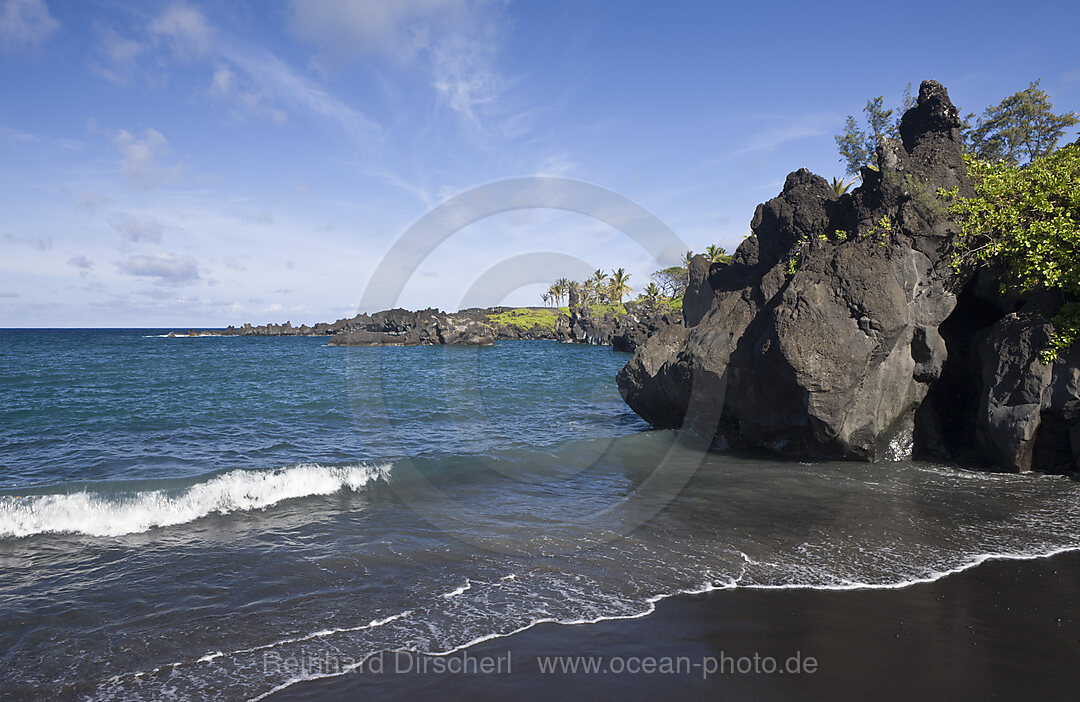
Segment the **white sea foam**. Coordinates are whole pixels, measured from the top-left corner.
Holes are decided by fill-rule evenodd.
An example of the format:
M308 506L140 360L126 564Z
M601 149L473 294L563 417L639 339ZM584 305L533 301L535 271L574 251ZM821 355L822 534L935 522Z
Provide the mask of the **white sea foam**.
M465 583L451 591L442 594L441 597L447 599L452 598L464 593L472 587L472 582L466 579Z
M86 491L77 493L22 496L0 496L0 537L22 537L51 532L77 533L95 536L115 536L146 531L150 529L186 523L213 514L262 509L290 499L334 493L342 489L358 490L387 475L390 465L371 466L363 465L336 467L314 464L302 464L271 470L236 470L219 475L181 490L153 490L121 495L111 495Z

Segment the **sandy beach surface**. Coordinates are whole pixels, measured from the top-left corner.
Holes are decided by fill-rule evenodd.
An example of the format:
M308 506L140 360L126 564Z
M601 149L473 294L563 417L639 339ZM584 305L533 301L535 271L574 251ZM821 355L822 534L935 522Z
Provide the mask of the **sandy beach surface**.
M654 613L641 618L571 626L544 623L512 636L489 640L441 659L389 653L360 672L293 685L272 698L280 700L350 699L531 700L606 699L619 700L772 700L776 699L885 700L1075 700L1080 688L1080 552L1039 559L992 561L934 582L895 589L841 591L736 589L661 600ZM572 666L577 660L578 672L562 672L561 665ZM586 661L601 672L583 672ZM550 662L558 672L541 671Z

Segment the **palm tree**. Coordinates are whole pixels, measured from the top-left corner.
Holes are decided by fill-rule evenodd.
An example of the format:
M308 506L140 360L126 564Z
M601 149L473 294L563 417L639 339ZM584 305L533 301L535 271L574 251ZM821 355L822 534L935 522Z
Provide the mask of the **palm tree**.
M706 255L712 263L721 262L728 262L730 257L728 255L724 247L715 245L709 245L706 251Z
M551 298L550 294L546 292L545 293L541 293L541 297L543 302L545 306L549 306L549 302Z
M623 268L619 268L611 273L611 278L610 289L611 299L621 305L624 296L634 290L628 285L628 281L631 276Z
M660 289L654 282L650 282L648 286L643 290L642 296L647 304L651 307L654 307L661 293Z
M842 179L838 179L833 176L831 183L832 188L837 195L842 195L848 191L852 186L854 182L846 182Z
M597 269L593 274L593 275L589 282L591 283L596 292L597 302L602 302L602 298L605 287L604 283L608 279L608 275L601 270L603 269Z
M687 250L684 254L682 261L685 266L689 267L691 261L695 254L692 250Z
M556 280L555 282L555 286L557 293L557 300L561 302L561 299L565 296L569 294L570 288L570 280L564 277Z

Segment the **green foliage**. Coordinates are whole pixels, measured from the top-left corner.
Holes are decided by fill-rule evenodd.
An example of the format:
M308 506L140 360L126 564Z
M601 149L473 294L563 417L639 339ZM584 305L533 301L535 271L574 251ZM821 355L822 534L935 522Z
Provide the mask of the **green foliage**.
M610 279L609 292L610 300L617 302L621 306L622 299L628 294L633 291L628 282L631 276L622 268L618 268L611 273Z
M802 255L802 251L795 253L792 258L788 260L787 269L787 276L794 276L798 270L801 263Z
M837 195L844 195L852 186L854 182L845 182L845 180L833 177L830 184L832 188Z
M732 256L728 254L724 247L716 245L709 245L706 250L706 255L710 261L714 263L719 262L730 264L732 260Z
M1066 302L1052 320L1055 328L1055 333L1051 339L1051 348L1042 351L1041 360L1045 363L1049 363L1055 360L1059 352L1072 346L1080 333L1080 303L1072 302Z
M566 314L565 308L516 308L493 314L487 315L486 320L489 325L503 325L513 327L525 331L537 325L549 330L553 330L560 313Z
M676 265L654 272L652 277L661 289L664 295L671 298L682 297L688 283L688 269L686 266Z
M604 317L609 311L616 319L620 319L627 314L625 307L621 304L609 303L601 303L588 306L593 317Z
M866 121L866 129L861 129L855 117L851 115L847 116L843 132L835 137L839 152L847 173L858 174L862 167L873 165L877 145L884 137L899 138L899 117L916 102L911 94L911 83L905 89L901 105L898 110L884 109L884 95L868 100L863 110ZM898 114L896 120L892 118L894 112Z
M986 162L967 156L968 171L975 187L976 197L955 200L949 210L957 215L960 227L953 264L958 269L966 264L984 265L994 263L1005 264L1011 276L1011 284L1025 291L1040 288L1062 291L1068 298L1080 298L1080 145L1073 144L1033 161L1027 167L1019 167L1006 161ZM1055 334L1052 347L1044 353L1044 361L1056 359L1057 351L1072 344L1080 332L1080 304L1071 303L1064 305L1054 320Z
M837 240L843 242L848 238L848 232L845 230L838 230L840 229L834 231L834 235Z
M563 298L569 295L571 285L571 281L564 277L555 281L549 288L547 292L548 300L555 303L556 307L560 305Z
M669 312L682 312L683 306L683 300L682 296L677 298L666 298L662 300L662 304L667 306Z
M660 289L655 282L650 282L640 294L638 298L647 304L647 305L655 307L662 293Z
M974 127L968 126L966 133L966 150L982 161L1004 161L1012 165L1033 161L1051 153L1064 133L1066 128L1077 124L1078 118L1075 113L1055 114L1047 93L1039 88L1040 81L1036 80L1026 89L1003 99L999 104L987 108Z

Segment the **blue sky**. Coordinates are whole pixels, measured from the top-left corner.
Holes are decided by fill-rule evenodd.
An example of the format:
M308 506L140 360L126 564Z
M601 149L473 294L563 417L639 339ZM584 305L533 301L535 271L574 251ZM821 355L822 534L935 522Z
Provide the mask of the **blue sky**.
M848 113L858 114L867 98L882 94L895 105L906 84L937 78L964 112L981 110L1039 77L1058 111L1080 111L1080 55L1075 42L1079 3L782 3L478 2L447 0L203 3L48 0L0 0L0 326L211 326L270 321L315 322L354 314L373 271L402 232L446 198L504 178L550 174L578 179L610 189L651 211L695 251L715 242L732 250L745 235L756 204L776 195L787 173L804 166L827 177L843 175L833 140ZM578 259L591 268L626 267L639 288L672 251L657 258L608 225L579 214L537 208L503 213L468 226L431 251L397 300L403 306L457 309L476 279L517 255L551 251ZM488 304L539 304L539 285L527 284Z

